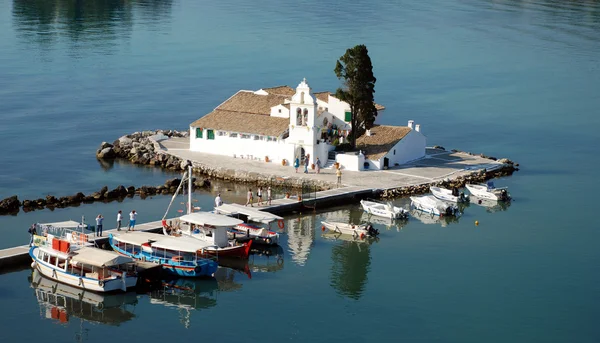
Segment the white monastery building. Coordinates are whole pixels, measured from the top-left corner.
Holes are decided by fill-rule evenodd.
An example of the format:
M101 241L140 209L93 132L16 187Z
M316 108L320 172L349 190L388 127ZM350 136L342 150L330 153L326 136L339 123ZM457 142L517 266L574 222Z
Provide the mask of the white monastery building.
M285 86L261 89L257 91L240 90L218 106L211 112L190 124L190 149L194 151L231 156L238 158L249 158L289 165L292 165L297 157L301 162L308 153L311 165L319 158L323 167L333 155L336 145L347 141L347 137L351 129L349 105L328 92L313 93L304 79L295 89ZM422 133L419 125L410 120L407 126L392 126L376 125L357 139L357 152L335 154L335 161L347 170L383 169L425 157L426 138ZM385 110L383 106L375 104L379 112Z

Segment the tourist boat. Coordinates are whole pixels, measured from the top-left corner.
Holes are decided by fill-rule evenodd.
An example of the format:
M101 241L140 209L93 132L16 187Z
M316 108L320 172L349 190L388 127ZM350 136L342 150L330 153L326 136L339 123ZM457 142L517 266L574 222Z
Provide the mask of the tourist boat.
M361 205L364 211L372 215L384 217L392 219L404 219L408 218L408 211L400 207L392 206L391 202L385 203L378 202L370 200L361 200Z
M512 199L508 191L507 187L496 188L491 181L486 184L466 184L465 186L471 194L480 198L499 201L508 201Z
M322 231L328 231L334 233L345 234L350 235L354 237L363 239L367 237L376 237L379 233L379 231L375 229L369 224L363 224L359 225L351 224L340 222L334 222L322 221Z
M430 195L415 197L410 197L411 201L411 206L416 209L423 212L429 213L433 215L440 216L456 216L460 215L458 207L454 205L450 205L443 202Z
M71 316L77 317L88 322L112 325L118 325L134 318L135 314L131 311L128 305L134 305L138 303L136 292L132 291L125 293L98 293L79 289L47 278L41 275L38 270L34 269L31 278L31 287L35 290L35 294L41 309L45 314L45 318L57 320L62 323L69 322Z
M109 234L109 243L116 252L122 255L128 256L134 259L144 261L160 264L163 270L172 275L188 277L213 277L219 265L215 261L202 257L205 255L203 250L208 246L192 239L184 237L165 237L164 235L141 232L117 234Z
M30 248L29 254L33 260L32 266L43 275L51 279L74 287L97 292L125 291L130 288L135 287L138 279L132 258L120 255L114 252L73 244L68 240L56 238L52 235L47 235L45 244L35 245Z
M190 237L203 242L206 244L203 248L203 256L230 257L247 259L249 255L253 240L240 244L235 241L230 241L228 237L228 230L244 222L241 220L218 214L206 212L195 212L179 217L173 227L167 226L165 221L163 221L164 235Z
M275 245L279 244L279 234L270 229L272 223L277 222L280 229L284 229L284 222L282 217L263 211L235 204L224 204L215 208L214 213L226 215L238 219L244 220L244 223L239 224L234 227L228 229L228 235L230 239L234 239L241 243L252 239L255 244ZM251 223L259 223L268 226L265 228Z
M441 200L450 202L459 203L464 203L469 202L469 196L464 194L464 192L459 192L456 189L455 191L440 187L435 187L431 186L430 189L432 195Z

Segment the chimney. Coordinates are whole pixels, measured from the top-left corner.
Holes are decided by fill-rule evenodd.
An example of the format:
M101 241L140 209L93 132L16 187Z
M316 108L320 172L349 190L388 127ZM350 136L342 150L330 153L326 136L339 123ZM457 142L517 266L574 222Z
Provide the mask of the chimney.
M408 123L408 127L411 129L413 129L414 122L413 120L409 120Z
M366 136L371 136L371 134L370 129L367 129L366 132Z
M415 125L415 131L420 132L420 124L416 124L418 125Z

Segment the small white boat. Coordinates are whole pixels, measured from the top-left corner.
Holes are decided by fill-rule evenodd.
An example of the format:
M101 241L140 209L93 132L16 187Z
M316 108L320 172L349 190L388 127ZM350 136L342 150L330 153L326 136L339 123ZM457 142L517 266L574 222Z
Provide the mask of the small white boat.
M508 201L512 199L508 191L507 187L496 188L491 181L486 184L469 184L465 185L471 194L480 198L499 201Z
M362 239L366 237L375 237L380 233L370 225L365 224L357 225L339 222L332 222L322 221L322 232L327 230L334 233L345 234L351 235L354 237L359 237Z
M408 218L408 211L400 207L392 206L391 202L385 203L376 202L371 200L361 200L361 205L364 211L370 214L387 218L394 219L404 219Z
M441 200L446 201L457 203L464 203L469 202L469 196L464 194L464 192L458 192L458 190L450 190L445 188L439 187L435 187L431 186L430 189L432 195Z
M415 197L410 197L411 201L411 206L416 209L423 212L430 213L437 216L456 216L460 214L458 207L454 205L450 205L441 201L430 195Z

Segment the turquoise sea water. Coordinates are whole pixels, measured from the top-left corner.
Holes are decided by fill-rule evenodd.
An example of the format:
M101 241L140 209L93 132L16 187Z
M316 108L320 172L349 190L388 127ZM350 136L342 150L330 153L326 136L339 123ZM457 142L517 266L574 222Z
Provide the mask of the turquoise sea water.
M104 186L158 184L173 176L158 170L119 163L102 167L93 156L99 143L135 131L159 128L183 129L239 89L254 89L284 84L295 86L304 76L315 90L334 90L339 84L333 72L335 61L348 47L366 43L375 68L377 100L388 108L378 119L379 123L405 125L410 118L421 124L430 144L510 158L522 164L519 173L495 182L509 187L516 200L504 211L492 212L472 204L457 223L427 224L414 217L400 229L376 224L383 232L380 240L368 246L324 239L319 229L322 218L360 219L357 205L289 217L283 246L284 264L278 268L255 268L251 275L229 270L218 281L194 284L194 306L164 295L138 295L136 305L126 305L136 316L114 327L78 319L85 316L71 307L67 324L46 318L28 281L30 270L0 275L0 340L8 342L52 337L59 342L78 340L101 342L111 337L157 342L173 339L218 339L222 341L278 341L595 342L600 341L596 320L600 314L599 237L595 214L598 160L595 151L600 123L600 1L503 0L376 1L216 2L180 0L168 1L46 1L0 0L0 134L3 143L0 167L0 198L15 194L24 199L95 191ZM95 216L100 211L108 218L118 209L138 209L141 221L160 219L169 199L157 197L0 217L0 248L27 242L26 228L31 222ZM257 257L250 266L278 265L275 258ZM200 206L210 207L213 194L197 192ZM236 200L236 192L226 192L225 201Z

